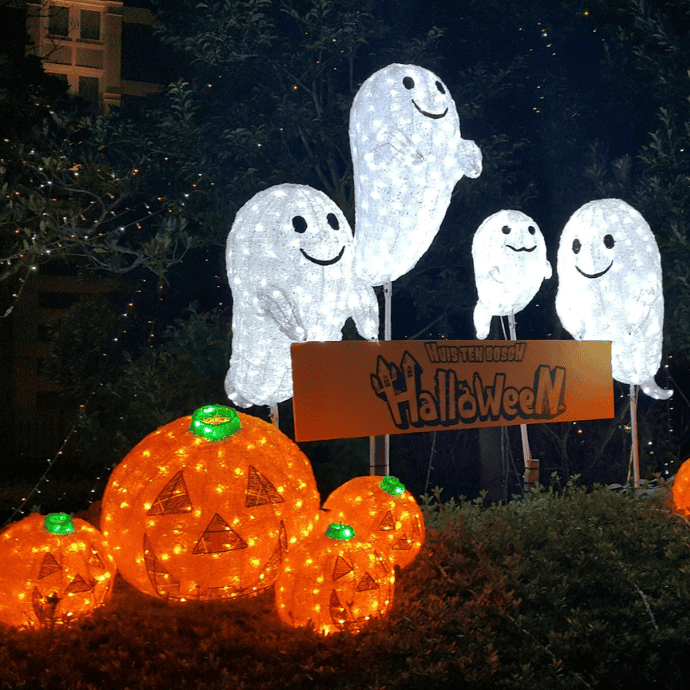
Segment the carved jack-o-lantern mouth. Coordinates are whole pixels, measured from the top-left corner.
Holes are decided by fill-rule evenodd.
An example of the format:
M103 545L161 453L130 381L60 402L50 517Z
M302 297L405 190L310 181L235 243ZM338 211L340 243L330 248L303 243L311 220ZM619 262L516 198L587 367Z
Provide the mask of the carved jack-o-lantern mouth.
M511 245L504 245L508 248L516 252L531 252L535 250L536 249L536 245L530 248L524 247L515 247Z
M577 266L575 266L576 269L580 274L589 279L595 279L600 277L606 274L611 268L613 264L613 260L607 267L607 268L602 271L591 274L589 274L583 271Z
M317 259L309 255L304 249L300 249L300 252L310 261L315 264L322 266L326 266L331 265L337 263L341 259L343 255L345 250L345 246L343 246L338 254L332 259L324 260Z
M433 119L439 119L444 118L448 111L447 107L443 112L438 114L429 112L424 110L420 108L416 102L412 98L412 103L419 112L426 117Z

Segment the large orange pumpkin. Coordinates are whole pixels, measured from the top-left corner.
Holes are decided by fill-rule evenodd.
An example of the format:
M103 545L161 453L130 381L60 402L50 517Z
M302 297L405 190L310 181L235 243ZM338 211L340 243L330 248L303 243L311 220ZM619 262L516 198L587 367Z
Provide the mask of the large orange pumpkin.
M333 491L322 506L329 521L348 524L352 526L359 538L369 540L396 565L404 567L410 564L420 551L425 538L425 525L422 512L412 495L396 477L362 476L353 478Z
M254 593L272 585L279 565L287 549L311 532L320 501L311 465L299 448L273 425L223 406L208 406L164 426L143 439L113 471L103 496L101 526L111 545L121 573L128 582L146 594L174 600L226 598Z
M675 509L686 517L690 517L690 459L686 459L680 467L675 476L672 487L672 496Z
M0 622L17 627L40 627L46 625L60 624L89 613L104 603L110 596L116 570L116 565L104 536L87 522L63 513L53 513L45 516L35 513L8 527L0 536Z

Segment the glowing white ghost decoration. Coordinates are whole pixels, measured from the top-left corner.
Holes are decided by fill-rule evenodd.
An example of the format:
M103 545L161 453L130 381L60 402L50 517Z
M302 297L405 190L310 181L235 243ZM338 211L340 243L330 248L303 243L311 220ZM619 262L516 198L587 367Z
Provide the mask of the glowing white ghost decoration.
M478 299L474 312L474 322L477 338L484 339L488 336L492 317L515 314L525 308L538 292L544 279L552 277L552 267L546 256L546 246L541 230L535 221L524 213L514 210L502 210L485 219L473 237L472 250Z
M603 199L587 203L574 213L565 226L561 236L557 257L559 287L556 299L556 310L563 325L576 340L612 340L612 378L624 383L639 385L646 394L658 399L668 399L674 391L661 389L653 379L661 360L664 309L660 255L651 229L640 213L621 199Z
M419 66L392 64L375 73L365 81L355 97L350 114L350 140L353 163L356 207L355 270L369 285L379 285L396 279L411 270L432 242L446 213L454 186L463 176L478 177L482 169L482 155L476 143L461 138L457 109L447 88L435 74Z
M323 193L307 186L284 184L259 192L238 211L227 241L226 255L227 273L233 297L233 339L230 365L225 381L225 389L229 398L242 408L251 405L274 405L293 396L290 347L293 342L341 340L343 323L351 316L359 333L367 339L376 339L378 334L378 302L373 289L358 278L353 271L353 240L351 228L339 208Z

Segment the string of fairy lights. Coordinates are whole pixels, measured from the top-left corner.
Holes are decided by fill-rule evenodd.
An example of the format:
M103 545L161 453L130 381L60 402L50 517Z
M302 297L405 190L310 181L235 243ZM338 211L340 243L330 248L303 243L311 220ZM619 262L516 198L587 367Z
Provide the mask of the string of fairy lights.
M40 237L40 229L28 236L32 245L0 259L0 271L13 280L16 288L8 294L9 302L0 313L1 318L8 318L20 302L32 276L38 274L40 265L60 256L73 255L74 245L81 244L91 256L96 267L106 268L106 263L98 260L98 245L106 235L118 238L131 231L149 227L154 218L183 213L190 197L196 191L200 191L198 180L188 181L189 187L181 193L177 201L172 202L159 196L152 204L145 201L132 206L106 190L94 201L85 203L77 210L67 202L66 213L61 217L62 229L54 213L52 219L58 228L58 232ZM10 189L6 195L8 199L19 200L28 192L22 190L38 188L45 197L51 212L50 204L57 204L61 186L66 189L85 172L81 164L61 161L63 177L55 180L40 162L31 158L41 155L34 150L29 150L25 161L20 158L22 165L28 165L27 160L31 160L30 180L38 184ZM16 518L35 508L33 504L43 497L57 463L69 455L68 446L78 430L77 422L67 432L55 453L47 459L45 467L31 488L24 492L17 505L9 507L11 512L3 527ZM121 313L119 332L113 339L111 351L103 353L102 375L121 341L128 332L131 318L137 309L137 303L149 281L142 279L139 288L125 298L126 304ZM86 505L95 500L97 488L113 467L112 461L106 461L93 481ZM149 319L148 348L155 348L156 320ZM96 384L78 407L85 411L102 382ZM159 311L162 307L164 284L159 279L156 291ZM4 174L12 162L0 157L0 168ZM6 137L2 142L6 151L13 150L14 142ZM61 495L50 499L59 503L68 500L67 489ZM41 217L29 217L29 223L41 228ZM142 169L135 166L126 176L137 177ZM109 181L116 183L118 179L114 171L108 171ZM15 234L26 237L28 232L23 228L17 228ZM171 163L170 156L161 156L164 162ZM45 107L37 101L36 106ZM98 174L107 174L99 169Z
M93 225L92 233L72 235L72 239L83 241L91 239L97 241L109 232L124 233L131 229L141 230L153 216L182 212L191 194L198 189L198 182L190 183L190 189L184 193L176 208L169 207L153 209L149 203L142 203L140 214L127 205L121 211L109 210L108 223L118 226L108 232L99 230L107 223L96 221ZM68 432L55 454L47 460L45 468L31 490L26 493L5 523L6 525L19 515L24 515L33 498L42 496L44 485L51 481L49 476L58 461L66 456L66 450L77 429L75 424ZM7 317L19 302L30 278L39 269L37 264L26 265L25 275L17 277L18 288L11 294L12 302L3 313ZM550 30L539 21L537 25L543 48L550 57L556 58L558 54ZM127 334L130 318L137 308L136 296L127 302L126 310L122 314L122 327L119 335L114 338L113 348L117 347L120 337ZM91 503L96 497L97 488L105 474L112 470L112 465L109 461L98 474L89 493ZM538 103L533 107L534 114L540 114L545 97L540 84L536 86ZM673 403L669 400L667 407L668 431L673 434ZM4 260L7 270L11 270L14 262L22 262L25 257L22 253ZM97 391L95 387L80 405L80 409L85 409ZM148 342L151 348L155 339L154 323L151 319ZM116 224L128 213L134 213L137 219ZM690 403L681 390L680 386L676 384L675 389L689 408ZM54 247L45 247L46 260L51 252L62 248L59 243ZM76 164L70 171L76 179L82 172ZM157 289L159 303L163 298L163 284L158 284ZM583 429L579 422L574 422L578 436L583 435ZM52 187L52 181L47 179L39 187L43 189ZM647 453L654 455L653 442L649 439ZM668 363L664 363L664 368L669 379L673 382ZM664 474L670 474L669 463L665 462ZM133 177L140 173L140 168L134 168L131 172ZM589 12L585 10L582 14L585 18L589 18ZM67 500L66 492L57 500ZM161 204L165 201L159 196L157 201ZM598 29L594 26L591 31L596 34ZM143 293L140 287L134 295ZM165 162L170 162L170 158L166 155ZM87 219L82 213L82 219L85 223ZM105 353L104 360L110 359ZM5 162L0 158L0 166ZM5 138L5 143L11 143ZM621 400L626 394L621 394Z

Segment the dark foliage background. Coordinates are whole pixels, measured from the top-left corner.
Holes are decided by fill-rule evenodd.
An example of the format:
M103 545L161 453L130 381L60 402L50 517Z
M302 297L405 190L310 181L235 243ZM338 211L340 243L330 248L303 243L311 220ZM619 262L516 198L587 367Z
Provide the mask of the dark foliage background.
M75 102L54 100L39 71L5 47L0 65L1 103L11 138L3 143L1 172L6 196L21 183L22 195L0 211L0 313L12 307L18 276L30 277L31 266L64 261L75 271L125 276L129 287L110 306L85 300L53 326L50 376L60 384L78 431L73 473L106 471L154 427L192 411L199 402L223 401L222 376L231 349L231 297L225 280L222 248L236 211L257 191L282 182L306 183L326 192L353 220L353 190L347 126L351 102L360 84L375 70L393 62L418 63L442 75L457 104L464 137L476 140L485 156L481 178L460 181L438 237L416 268L394 284L393 337L472 339L471 313L476 297L470 251L471 238L483 219L501 208L519 208L539 222L554 266L559 234L567 218L584 202L607 195L623 198L641 211L654 230L662 253L666 299L665 356L658 382L677 390L672 403L641 401L640 417L643 476L671 473L690 451L688 393L690 153L689 0L560 1L556 3L471 0L452 7L441 0L402 0L393 4L358 0L210 0L194 4L171 0L155 0L153 7L161 23L158 35L180 75L163 93L99 116ZM486 480L486 465L499 449L500 498L520 489L521 457L518 435L512 430L488 435L467 431L397 437L392 442L392 469L418 494L438 483L451 495L475 495ZM566 476L579 471L585 481L622 482L627 475L630 447L626 391L616 384L616 417L609 421L532 426L532 455L541 459L544 478L554 469ZM306 444L324 493L347 474L366 473L366 441ZM567 338L553 309L558 279L552 278L518 319L519 338ZM40 183L50 177L61 186L59 214L43 215L54 203ZM100 206L78 204L81 192L98 195ZM78 189L69 174L76 164L82 172ZM290 405L281 405L281 414L290 432ZM490 337L504 337L497 318Z

